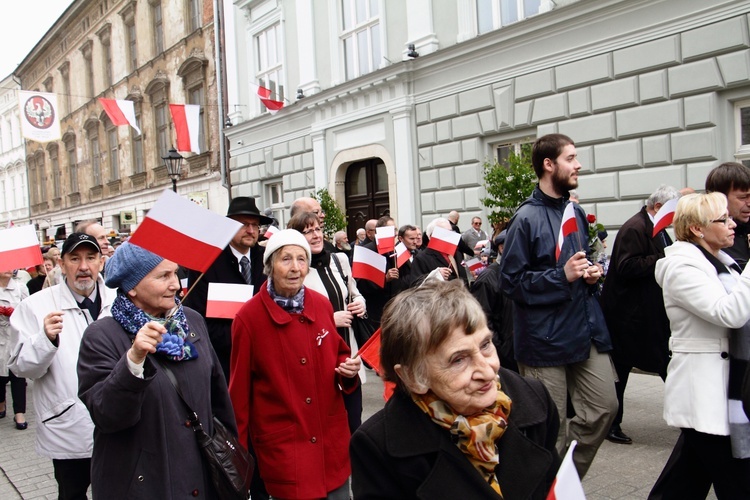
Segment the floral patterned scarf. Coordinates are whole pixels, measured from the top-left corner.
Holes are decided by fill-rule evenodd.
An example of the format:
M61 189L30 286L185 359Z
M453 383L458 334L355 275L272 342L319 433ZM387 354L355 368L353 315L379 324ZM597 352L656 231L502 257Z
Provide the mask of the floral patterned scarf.
M501 438L507 427L507 421L511 408L512 401L501 389L499 380L497 380L497 399L495 403L477 414L468 416L458 415L448 404L441 400L431 391L423 395L413 395L414 402L439 426L449 430L453 440L460 450L480 473L492 488L502 497L502 492L495 473L495 468L499 463L499 456L496 441Z
M190 341L186 340L190 332L184 310L179 300L175 297L176 312L167 320L149 315L130 301L125 294L119 292L111 307L111 313L113 317L129 334L134 335L149 321L154 321L164 325L168 332L162 336L162 340L157 346L157 353L167 359L174 361L185 361L195 359L199 356L195 347Z
M274 288L272 278L269 276L267 280L267 290L272 300L288 313L294 313L298 314L302 312L304 308L305 287L303 285L300 289L293 297L285 297L278 295Z

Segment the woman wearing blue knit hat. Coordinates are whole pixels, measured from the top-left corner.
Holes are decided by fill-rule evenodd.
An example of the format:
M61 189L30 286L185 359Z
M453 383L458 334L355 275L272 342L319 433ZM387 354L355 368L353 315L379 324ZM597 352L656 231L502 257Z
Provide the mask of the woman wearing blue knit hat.
M133 244L124 243L107 262L105 284L119 291L111 309L112 316L95 321L86 331L81 344L78 366L79 396L89 410L95 426L92 466L92 497L167 499L190 496L217 498L192 429L185 424L187 412L164 370L171 371L178 383L187 402L198 415L209 435L213 434L212 416L217 418L235 434L236 425L224 377L210 341L203 318L196 312L182 306L176 296L180 289L176 264Z

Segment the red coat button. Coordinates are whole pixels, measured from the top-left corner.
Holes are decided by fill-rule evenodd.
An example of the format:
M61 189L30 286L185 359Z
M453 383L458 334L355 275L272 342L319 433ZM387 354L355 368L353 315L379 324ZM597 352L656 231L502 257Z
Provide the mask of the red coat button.
M191 493L193 497L198 497L199 495L199 491L198 489L194 489Z
M302 357L304 358L301 358L300 362L302 365L306 364L307 361L306 358Z
M312 437L310 441L312 442L310 443L316 443L317 441L316 437Z
M311 398L307 397L309 398L306 398L305 402L308 404L311 404L311 400L312 402Z

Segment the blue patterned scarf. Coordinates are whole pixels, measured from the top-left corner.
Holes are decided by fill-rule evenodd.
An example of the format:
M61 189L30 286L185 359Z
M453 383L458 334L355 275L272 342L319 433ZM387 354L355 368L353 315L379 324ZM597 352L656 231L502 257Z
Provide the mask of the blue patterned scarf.
M303 285L300 289L293 297L285 297L278 295L273 286L272 278L269 276L267 280L267 290L272 300L288 313L294 313L298 314L302 312L304 308L304 296L305 288Z
M198 353L195 347L187 338L190 331L183 308L179 301L175 298L177 309L175 313L167 320L149 315L130 301L127 296L119 292L111 307L111 313L113 317L129 334L134 335L149 321L154 321L165 326L167 332L162 337L162 341L157 344L157 353L167 359L174 361L185 361L197 358Z

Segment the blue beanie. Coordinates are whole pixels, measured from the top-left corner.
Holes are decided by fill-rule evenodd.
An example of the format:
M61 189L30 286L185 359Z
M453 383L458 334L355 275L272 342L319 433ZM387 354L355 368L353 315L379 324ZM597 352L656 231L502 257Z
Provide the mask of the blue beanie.
M117 288L126 293L131 290L149 273L165 259L145 249L127 242L119 246L112 257L108 259L105 265L105 285L111 288Z

